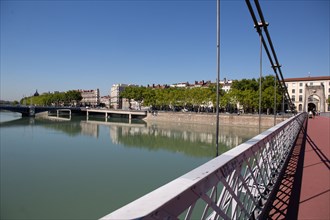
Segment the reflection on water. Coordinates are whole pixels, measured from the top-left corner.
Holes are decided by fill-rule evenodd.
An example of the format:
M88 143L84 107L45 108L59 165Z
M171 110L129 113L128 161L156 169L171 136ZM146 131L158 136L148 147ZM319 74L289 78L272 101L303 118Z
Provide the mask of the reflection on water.
M0 111L0 123L3 122L10 121L14 120L19 119L21 118L21 114L19 113L13 113L4 111Z
M145 126L122 126L118 125L110 127L110 131L113 142L124 144L129 147L135 147L146 148L150 150L165 149L169 151L177 152L179 151L188 155L195 156L202 156L213 157L215 154L215 127L206 125L201 125L165 123L159 123L155 124L148 124ZM231 148L232 148L247 140L257 134L257 128L247 128L226 126L220 128L220 133L219 137L220 145L220 152L224 152Z
M195 168L209 160L215 156L215 127L204 125L177 123L146 123L142 121L132 121L117 119L110 119L107 123L99 119L86 121L85 117L73 116L71 121L55 121L39 118L19 118L15 114L11 119L0 124L1 170L0 175L1 219L97 219ZM258 128L226 127L220 127L220 147L219 152L224 152L256 135ZM10 113L1 112L0 116L6 115L10 118Z
M69 122L65 121L59 122L50 121L46 119L22 118L14 121L2 123L1 127L20 125L29 125L34 124L49 129L60 131L70 136L76 136L81 135L99 138L100 126L108 128L110 141L114 144L121 144L127 147L144 148L150 150L157 150L161 149L173 152L180 152L190 156L201 157L213 157L215 154L215 127L211 125L176 123L166 123L162 122L154 123L146 123L139 121L131 123L118 121L119 120L104 122L105 121L82 120L83 118L76 119ZM258 128L252 127L245 127L221 126L219 134L219 153L224 152L246 141L252 137L258 134Z
M87 123L86 121L82 121L80 122L81 130L81 134L93 137L98 138L99 134L98 136L99 130L99 125L97 124Z

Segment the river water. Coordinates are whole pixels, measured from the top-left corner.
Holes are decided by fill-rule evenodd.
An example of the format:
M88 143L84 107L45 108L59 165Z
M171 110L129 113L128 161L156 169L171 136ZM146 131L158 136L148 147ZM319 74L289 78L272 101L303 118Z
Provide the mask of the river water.
M97 219L197 167L215 157L215 127L210 125L204 125L177 123L146 123L142 121L135 121L129 122L122 119L111 119L106 122L99 118L90 118L87 122L85 117L75 116L69 121L64 120L59 121L37 118L21 118L20 114L5 112L0 112L1 180L0 194L1 198L1 219L57 219ZM220 154L232 148L258 134L258 128L230 127L220 126Z

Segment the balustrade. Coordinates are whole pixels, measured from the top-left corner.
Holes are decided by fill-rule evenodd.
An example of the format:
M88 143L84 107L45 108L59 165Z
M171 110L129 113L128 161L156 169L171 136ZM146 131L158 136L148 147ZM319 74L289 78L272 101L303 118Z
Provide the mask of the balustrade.
M221 219L258 219L264 212L274 192L274 187L277 183L280 176L286 165L288 156L295 145L296 138L301 131L307 117L307 113L300 113L260 134L246 142L232 149L197 168L148 194L102 218L102 220L109 219Z

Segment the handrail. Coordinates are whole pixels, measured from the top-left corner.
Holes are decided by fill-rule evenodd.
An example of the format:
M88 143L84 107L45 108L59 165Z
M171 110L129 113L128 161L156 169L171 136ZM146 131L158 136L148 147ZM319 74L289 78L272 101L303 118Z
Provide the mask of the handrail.
M307 113L300 113L258 135L246 142L228 151L184 175L123 207L101 218L101 220L112 219L187 219L195 218L208 219L258 219L265 209L274 191L274 187L277 183L280 175L285 166L286 162L291 151L307 117ZM205 205L204 209L197 208L197 203L201 203Z

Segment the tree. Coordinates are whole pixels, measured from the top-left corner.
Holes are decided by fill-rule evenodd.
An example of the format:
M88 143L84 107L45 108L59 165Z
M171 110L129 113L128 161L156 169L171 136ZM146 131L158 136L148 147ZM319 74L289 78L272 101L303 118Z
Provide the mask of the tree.
M143 98L144 96L143 103L146 106L150 106L154 107L156 104L157 103L156 94L155 90L152 88L146 88L143 93Z
M238 101L240 105L244 105L243 106L244 111L250 112L254 112L259 106L259 79L244 79L240 80L234 80L230 91L229 92L230 96ZM270 109L274 109L274 87L275 83L274 76L270 75L261 78L262 85L261 86L262 96L261 105L262 109L267 111ZM277 83L276 98L277 108L280 104L282 99L281 91L279 83Z
M128 99L129 103L129 108L131 108L131 100L134 100L139 103L140 106L142 102L143 101L146 89L147 88L140 86L142 87L134 86L129 86L127 87L126 87L122 93L121 92L120 98L124 98Z
M208 89L207 93L210 101L212 102L214 109L213 107L213 112L217 111L216 110L217 95L217 91L216 84L209 86ZM220 84L219 87L219 101L220 99L219 107L224 106L226 105L227 99L225 96L226 92L225 91L220 88L222 88Z
M120 98L124 98L128 99L129 104L129 108L131 108L131 101L134 97L134 88L133 86L130 86L126 87L122 92L121 91Z
M237 80L233 80L232 84L231 89L236 89L240 91L249 90L258 91L259 87L259 84L257 80L253 78L254 79L247 79Z
M139 103L139 109L141 106L141 104L143 100L144 93L146 88L144 87L133 87L134 89L133 88L134 92L133 99L137 102Z
M73 104L74 101L78 102L82 100L81 92L74 90L70 90L66 92L65 95L65 101L70 102L68 103Z

